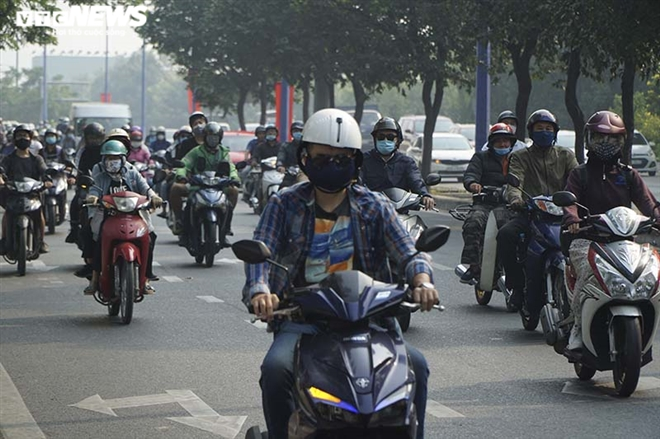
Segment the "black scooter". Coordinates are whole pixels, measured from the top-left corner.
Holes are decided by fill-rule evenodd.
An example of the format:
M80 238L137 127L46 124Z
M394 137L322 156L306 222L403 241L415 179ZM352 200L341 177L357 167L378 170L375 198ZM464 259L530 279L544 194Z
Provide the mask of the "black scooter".
M380 282L359 271L344 271L331 274L320 283L302 288L290 288L275 315L298 322L313 323L320 331L314 335L302 335L295 352L295 409L289 421L289 439L301 439L315 437L334 438L383 437L415 438L417 426L414 402L415 376L400 332L392 319L403 309L418 309L419 305L408 302L408 288L402 282L391 284ZM270 259L271 253L262 241L242 240L231 246L239 259L251 264L268 262L282 269L287 269ZM417 253L433 251L445 244L449 236L449 227L436 226L423 231L416 243ZM267 436L256 425L247 431L246 439L260 439ZM443 306L435 305L441 311Z

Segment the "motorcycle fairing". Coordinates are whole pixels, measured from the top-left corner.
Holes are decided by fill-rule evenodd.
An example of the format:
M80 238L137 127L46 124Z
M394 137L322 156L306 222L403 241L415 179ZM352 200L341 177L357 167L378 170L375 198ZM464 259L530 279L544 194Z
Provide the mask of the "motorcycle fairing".
M396 211L400 213L404 213L413 206L417 205L417 199L420 195L398 188L394 187L383 190L384 195L391 200Z
M624 240L605 244L603 243L591 242L589 249L588 258L591 269L605 290L607 288L595 262L595 255L600 256L603 260L616 269L618 273L622 275L629 281L634 283L643 272L654 252L649 245L640 245L631 241Z

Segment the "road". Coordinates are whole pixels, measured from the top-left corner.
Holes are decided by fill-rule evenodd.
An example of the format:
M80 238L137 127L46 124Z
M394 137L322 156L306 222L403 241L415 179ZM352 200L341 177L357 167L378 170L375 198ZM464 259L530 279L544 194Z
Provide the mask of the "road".
M52 251L29 265L27 277L16 277L14 267L0 262L0 386L0 423L4 428L25 433L27 438L186 438L243 437L248 426L263 423L258 382L259 366L272 338L259 324L253 325L239 297L244 278L242 265L228 249L222 250L213 268L201 268L176 242L160 218L155 218L158 238L155 255L160 282L155 283L157 294L136 305L133 323L127 326L107 317L105 308L81 294L86 282L71 275L79 262L77 249L64 243L65 225L47 239ZM452 234L447 245L432 255L436 282L447 311L415 314L406 339L424 353L431 369L426 438L451 438L660 437L660 364L657 360L644 367L638 391L628 400L613 397L610 373L598 373L593 382L581 383L575 377L571 365L544 343L541 331L523 331L518 315L506 313L502 296L495 296L488 307L477 306L472 289L459 283L452 271L462 249L461 224L443 212L422 214L427 223L450 225ZM250 237L258 219L241 203L234 218L235 240ZM655 179L654 193L660 193L660 179Z

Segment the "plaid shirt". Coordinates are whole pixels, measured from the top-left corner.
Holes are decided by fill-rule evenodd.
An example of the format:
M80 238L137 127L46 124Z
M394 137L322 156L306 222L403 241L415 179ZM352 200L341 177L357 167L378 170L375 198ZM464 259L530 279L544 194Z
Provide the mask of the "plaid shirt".
M378 280L388 281L390 277L387 258L398 264L416 252L413 241L391 205L384 196L370 191L365 186L353 185L348 190L350 204L351 226L353 230L354 242L353 267ZM306 260L312 242L315 220L315 203L313 186L308 181L289 188L271 197L266 205L252 239L263 241L269 249L275 260L289 269L289 275L292 280L303 278ZM255 293L275 293L281 297L286 288L286 274L282 269L264 264L245 264L246 282L243 291L243 299L247 306ZM406 268L406 276L409 284L417 273L426 273L432 277L432 272L429 255L419 254L410 261Z

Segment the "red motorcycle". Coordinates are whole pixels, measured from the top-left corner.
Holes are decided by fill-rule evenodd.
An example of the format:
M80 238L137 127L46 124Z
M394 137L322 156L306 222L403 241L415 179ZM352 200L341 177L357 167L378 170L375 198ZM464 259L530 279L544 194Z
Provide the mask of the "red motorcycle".
M129 324L132 318L133 310L133 304L141 302L144 298L143 293L146 280L146 273L149 250L149 228L147 223L141 215L141 211L149 209L151 204L147 197L130 191L124 191L103 196L96 206L104 210L105 220L100 235L102 253L99 289L93 297L100 303L108 307L109 316L117 316L121 311L121 319L124 324Z

